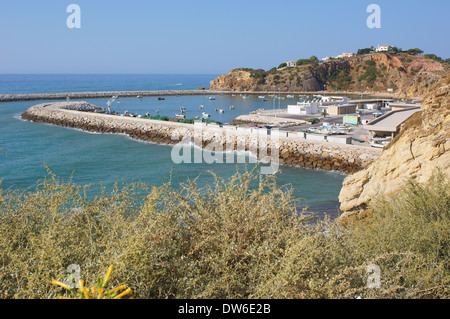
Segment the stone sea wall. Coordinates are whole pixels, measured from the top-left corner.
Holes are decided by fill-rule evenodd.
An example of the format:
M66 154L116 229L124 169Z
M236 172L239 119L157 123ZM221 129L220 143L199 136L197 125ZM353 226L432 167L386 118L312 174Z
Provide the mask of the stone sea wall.
M210 90L167 90L165 91L115 91L93 92L77 92L55 93L42 93L20 94L0 94L0 102L26 101L37 100L64 100L68 98L73 99L102 98L110 98L113 96L125 97L150 96L170 96L193 95L207 95L222 94L225 92Z
M134 139L162 144L176 144L182 141L190 141L203 148L210 148L214 143L219 146L219 150L242 150L254 152L261 160L267 155L278 153L279 164L289 165L314 169L333 170L349 174L359 171L364 168L381 155L381 150L364 147L307 140L293 137L274 137L238 130L234 127L221 127L217 125L202 125L200 134L197 125L174 122L162 121L120 116L101 113L83 112L77 110L81 105L86 109L86 102L59 102L53 103L40 104L32 107L22 114L23 119L35 122L52 124L60 126L79 129L90 132L105 133L127 134ZM261 149L268 149L267 154Z

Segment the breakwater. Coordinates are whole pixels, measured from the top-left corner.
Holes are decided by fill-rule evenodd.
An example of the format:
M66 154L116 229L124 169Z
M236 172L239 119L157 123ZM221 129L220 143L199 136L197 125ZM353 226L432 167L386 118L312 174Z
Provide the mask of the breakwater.
M203 90L177 90L155 91L115 91L93 92L78 92L56 93L42 93L20 94L0 94L0 102L30 101L37 100L54 100L77 99L100 98L111 98L112 96L127 97L134 97L143 96L149 97L191 95L207 95L222 94L227 93L221 91Z
M52 124L65 127L75 128L90 132L126 134L134 139L162 144L176 144L182 141L193 141L198 147L207 148L213 144L221 146L223 150L240 150L251 151L263 160L262 147L269 151L266 155L271 155L276 146L276 153L280 164L316 169L340 171L348 174L356 172L366 167L375 159L381 156L382 150L351 145L312 141L294 137L279 137L264 135L230 126L226 127L215 125L201 125L200 138L197 125L166 121L162 121L81 111L79 110L95 110L95 107L84 102L58 102L35 105L22 114L23 119L35 122Z
M357 92L306 92L276 91L235 91L219 90L199 89L197 90L168 90L146 91L111 91L89 92L41 93L11 94L0 94L0 102L34 101L39 100L54 100L79 99L104 98L110 98L114 96L125 97L153 97L193 95L225 95L229 94L238 95L250 95L252 96L272 94L274 95L281 94L308 95L318 94L325 95L337 95L347 94L360 96L361 94ZM364 93L364 95L368 95L368 93ZM377 95L374 92L373 95Z

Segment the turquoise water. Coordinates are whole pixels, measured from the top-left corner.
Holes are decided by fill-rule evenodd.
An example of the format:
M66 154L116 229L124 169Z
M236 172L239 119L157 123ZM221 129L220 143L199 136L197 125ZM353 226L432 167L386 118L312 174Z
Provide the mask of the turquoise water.
M45 101L20 102L0 103L0 148L7 149L8 157L0 152L0 176L4 188L29 188L35 186L36 181L46 176L47 170L42 163L47 164L57 176L68 180L71 176L76 184L97 184L101 182L107 187L111 187L116 182L122 180L133 181L142 181L152 185L161 185L171 178L174 185L199 176L200 185L214 181L207 171L211 170L225 179L236 172L237 166L242 171L246 166L242 164L174 164L171 159L171 146L147 143L133 140L124 135L96 134L45 124L27 122L20 119L20 114L31 106ZM224 96L216 96L216 101L208 101L205 96L169 97L164 101L158 101L154 98L144 98L140 100L135 98L119 99L121 109L133 112L160 110L161 115L177 112L180 106L185 106L188 114L198 114L200 104L218 120L225 122L239 115L261 107L261 103L258 99L244 100L238 97ZM338 212L338 195L345 175L335 172L317 171L291 167L282 167L277 180L280 185L290 184L293 188L296 196L305 199L304 203L314 210L336 216ZM217 105L235 105L235 111L226 110L222 115L212 111ZM91 103L102 106L106 103L106 99L90 99ZM208 82L209 78L205 76L204 82ZM264 107L271 108L270 102Z

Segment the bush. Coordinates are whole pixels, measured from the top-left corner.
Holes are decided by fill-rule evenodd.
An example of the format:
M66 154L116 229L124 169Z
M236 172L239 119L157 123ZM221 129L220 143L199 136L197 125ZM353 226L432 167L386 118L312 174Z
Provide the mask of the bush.
M352 78L350 74L350 66L345 66L337 69L331 73L330 77L328 79L329 84L333 89L338 90L348 89L352 81Z
M111 286L127 283L136 298L357 298L446 298L450 297L449 245L450 239L450 189L447 177L437 174L427 186L411 182L395 196L374 198L370 206L372 218L350 221L347 227L327 219L313 219L312 215L298 209L299 204L288 187L278 188L274 176L258 176L250 171L224 180L216 176L213 185L200 188L192 180L176 188L169 183L160 187L137 184L117 185L109 195L103 188L95 197L87 198L88 188L59 180L53 175L40 182L34 191L0 191L0 295L6 298L55 298L61 291L50 284L53 279L63 280L68 264L81 265L83 279L92 283L113 264L115 268ZM382 287L376 290L366 287L366 267L375 263L382 268Z
M372 47L370 48L358 49L357 54L358 55L362 55L372 53L370 52L374 51L374 48Z

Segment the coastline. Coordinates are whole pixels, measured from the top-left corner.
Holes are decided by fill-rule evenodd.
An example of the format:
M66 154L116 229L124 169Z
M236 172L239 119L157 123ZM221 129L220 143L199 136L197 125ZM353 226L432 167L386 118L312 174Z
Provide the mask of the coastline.
M134 139L153 143L174 145L183 140L192 140L196 133L192 124L179 123L128 117L98 113L84 112L66 109L75 107L82 102L58 102L54 103L46 103L33 106L22 114L22 119L34 122L52 124L64 127L76 128L85 131L99 133L125 134ZM354 173L363 169L382 154L382 150L359 146L307 140L293 137L277 137L279 164L300 167L330 171L337 171L348 174ZM214 125L203 125L202 130L201 142L197 140L197 146L204 148L213 143L224 146L224 149L239 150L238 146L240 141L245 140L245 151L252 150L259 154L260 141L258 133L251 133L234 130L230 136L230 129ZM270 136L266 136L267 149L272 150L275 143Z

